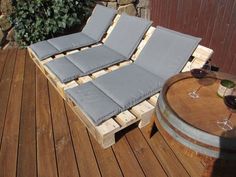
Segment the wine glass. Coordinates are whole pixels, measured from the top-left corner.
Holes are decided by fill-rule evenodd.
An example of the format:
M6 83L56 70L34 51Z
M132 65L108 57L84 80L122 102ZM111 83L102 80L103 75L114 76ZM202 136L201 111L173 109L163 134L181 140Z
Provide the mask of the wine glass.
M211 69L211 66L209 61L201 68L199 68L199 65L195 64L198 62L195 62L196 58L194 61L193 60L190 66L190 70L191 74L194 78L199 79L199 80L203 78L208 74ZM199 89L200 90L202 86L201 84L198 88L188 93L189 96L194 99L198 98L201 96L198 93Z
M217 121L217 125L221 128L226 131L234 129L233 128L233 124L230 119L231 119L231 117L234 111L235 113L236 111L236 95L228 95L223 97L224 101L224 102L227 107L228 107L229 111L229 115L225 118L223 120L219 120Z

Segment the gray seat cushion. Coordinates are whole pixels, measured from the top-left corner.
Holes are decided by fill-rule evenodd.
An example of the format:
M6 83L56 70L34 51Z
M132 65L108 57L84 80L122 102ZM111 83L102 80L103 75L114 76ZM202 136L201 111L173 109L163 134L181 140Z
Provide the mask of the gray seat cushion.
M65 57L60 58L55 60L53 60L45 64L50 70L52 73L56 75L59 80L63 83L65 83L74 79L78 77L78 76L83 72L78 69L80 68L78 68Z
M142 67L156 75L166 80L173 75L179 73L182 69L193 52L197 46L201 39L188 35L184 34L158 26L150 39L143 49L139 56L135 62L138 65Z
M110 49L103 45L101 45L96 47L81 51L67 56L67 58L83 72L83 73L81 76L90 74L91 73L99 70L106 67L122 61L126 59L125 57L111 49Z
M131 64L127 66L108 74L106 74L98 78L91 82L95 85L119 105L122 109L123 110L125 110L133 106L154 94L158 92L161 88L164 82L164 80L144 69L135 64Z
M41 60L45 59L47 58L60 52L53 46L48 42L46 41L40 41L42 42L38 42L29 46L34 53L40 61Z
M124 56L128 59L129 59L136 48L140 42L143 36L152 23L151 21L144 20L144 19L132 16L127 16L129 15L122 14L119 20L111 33L105 42L104 45L116 51Z
M104 6L100 5L97 4L93 11L93 12L90 18L83 29L82 32L90 37L96 41L100 41L103 36L112 22L117 12L116 10L112 8L108 8Z
M93 84L89 82L77 87L75 87L67 90L66 92L72 100L74 100L82 110L85 113L91 118L92 122L96 125L100 124L103 121L109 118L114 115L118 114L120 112L121 108L111 99Z
M50 39L48 41L51 45L55 47L58 51L63 52L65 51L74 49L84 47L82 46L87 46L98 42L93 39L85 34L81 32L77 32L79 33L76 33L59 37Z

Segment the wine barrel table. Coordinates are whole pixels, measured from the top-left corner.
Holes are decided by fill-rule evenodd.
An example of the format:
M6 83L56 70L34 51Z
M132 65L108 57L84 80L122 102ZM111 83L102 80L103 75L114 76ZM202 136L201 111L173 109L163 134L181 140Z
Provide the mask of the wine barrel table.
M191 76L190 72L181 73L169 79L165 84L161 92L157 103L156 114L157 118L155 121L160 132L163 135L167 142L170 141L175 142L182 145L185 148L179 148L188 153L193 153L197 155L218 159L225 159L236 160L236 113L232 114L231 120L234 126L233 130L229 131L225 131L218 127L216 122L228 116L229 112L222 98L217 95L217 90L219 86L221 79L230 79L235 81L236 77L219 73L213 73L204 78L199 80ZM200 97L196 99L191 98L188 94L191 91L197 89L201 84L201 88L198 92Z

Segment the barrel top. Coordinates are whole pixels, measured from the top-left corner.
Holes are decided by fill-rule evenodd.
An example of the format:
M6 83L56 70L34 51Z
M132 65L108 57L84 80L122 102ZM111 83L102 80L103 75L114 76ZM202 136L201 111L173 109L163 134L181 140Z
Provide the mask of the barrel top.
M236 138L236 113L233 113L231 120L234 125L234 129L231 131L225 131L221 129L217 126L217 120L221 120L229 115L229 111L225 105L223 99L217 95L217 90L221 79L228 79L235 80L234 76L227 75L220 73L216 73L200 80L193 78L189 72L179 74L168 80L163 89L163 94L167 103L172 110L178 117L180 119L193 127L210 134L226 138ZM196 99L193 99L187 94L191 91L197 89L201 84L202 86L198 93L200 94L200 98Z

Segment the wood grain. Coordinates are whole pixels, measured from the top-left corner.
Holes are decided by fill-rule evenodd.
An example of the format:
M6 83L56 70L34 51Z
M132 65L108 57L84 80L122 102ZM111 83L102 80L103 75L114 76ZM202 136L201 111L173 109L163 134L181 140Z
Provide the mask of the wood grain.
M27 176L36 177L37 175L36 152L36 122L35 117L36 109L35 104L36 82L35 73L36 69L34 64L32 60L31 61L29 55L27 55L25 65L27 66L25 70L25 76L23 88L22 104L21 115L19 138L18 158L17 171L17 176L19 177L23 177Z
M207 46L215 51L215 52L212 58L212 64L219 66L221 71L226 72L233 74L236 74L236 7L236 0L217 0L219 1L213 0L150 0L151 18L154 22L154 26L159 25L173 29L181 32L200 37L202 38L201 45Z
M80 173L81 176L86 176L97 177L101 176L99 170L93 150L86 128L74 113L68 105L66 105L66 112L68 117L71 134L73 142L75 149L76 158L78 163L78 166Z
M58 169L59 176L64 177L70 176L71 177L78 177L79 175L76 158L75 159L75 154L68 125L67 118L65 110L64 103L62 99L52 85L49 85L50 101L52 116L53 129L55 145Z
M119 177L123 176L120 168L115 156L111 147L106 149L103 149L91 135L90 133L89 135L90 139L93 146L93 149L96 157L97 163L98 165L102 176L110 176Z
M0 103L1 107L0 112L0 148L1 146L1 142L3 130L5 119L7 108L7 107L9 96L11 85L11 83L13 75L15 63L16 53L17 55L17 50L12 50L14 51L9 52L9 55L7 55L7 59L6 60L9 58L13 58L8 61L5 62L7 63L3 66L1 67L4 67L1 73L2 78L0 82ZM4 61L3 59L2 61Z
M14 73L12 83L11 82L12 85L9 98L8 107L6 114L6 118L5 123L2 140L2 143L0 151L0 176L3 177L14 177L16 174L17 158L19 131L19 129L21 110L22 93L23 89L24 72L25 62L25 51L20 51L18 50L17 54L18 56L16 62L15 69L13 66L14 70ZM16 59L14 58L10 58L12 59L7 58L9 59L5 62L9 62L10 63ZM16 54L14 49L14 51L10 51ZM6 63L7 67L8 63Z
M37 144L37 156L38 176L41 177L56 177L58 176L57 172L57 168L55 152L54 143L54 137L52 129L51 113L50 106L49 98L48 85L47 79L44 76L40 71L39 69L36 69L36 122Z

